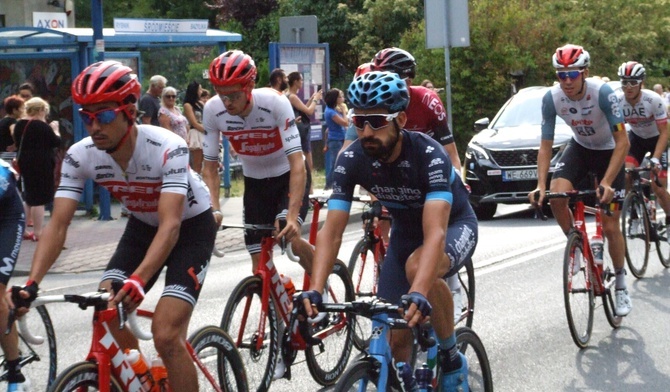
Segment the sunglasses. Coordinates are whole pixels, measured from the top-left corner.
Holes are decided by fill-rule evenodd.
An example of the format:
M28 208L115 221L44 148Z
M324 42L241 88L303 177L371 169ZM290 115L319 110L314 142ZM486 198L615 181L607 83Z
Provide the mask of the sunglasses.
M631 79L626 80L622 79L621 80L622 87L634 87L638 86L642 81L641 80Z
M176 95L165 95L165 98L172 99L176 98Z
M573 80L578 78L584 71L585 70L574 70L572 71L558 71L556 72L557 76L560 80L565 80L569 78Z
M399 115L399 112L392 114L379 114L357 115L353 115L350 117L354 125L358 130L363 131L366 123L375 131L384 127L388 126L389 122L391 121Z
M225 94L220 93L218 94L222 100L223 102L230 101L234 101L239 99L244 95L244 91L242 90L239 90Z
M119 112L123 112L127 107L129 105L125 105L115 108L103 109L96 112L90 112L83 109L79 109L79 114L84 124L90 127L96 119L101 125L108 124L115 120Z

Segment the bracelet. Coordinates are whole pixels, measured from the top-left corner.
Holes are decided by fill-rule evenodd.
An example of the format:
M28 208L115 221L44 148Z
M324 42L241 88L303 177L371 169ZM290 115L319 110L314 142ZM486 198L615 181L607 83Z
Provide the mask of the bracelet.
M221 211L219 210L214 210L213 213L215 215L219 215L223 217L223 215Z

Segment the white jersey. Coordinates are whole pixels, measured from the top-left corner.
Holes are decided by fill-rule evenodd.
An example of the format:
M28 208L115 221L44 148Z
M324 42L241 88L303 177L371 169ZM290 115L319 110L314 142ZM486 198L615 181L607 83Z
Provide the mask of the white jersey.
M210 161L218 161L220 133L228 140L242 163L243 172L244 176L257 179L277 177L291 170L287 156L294 153L302 153L300 138L295 122L293 108L286 96L276 90L268 88L261 88L252 90L253 106L248 116L244 117L229 115L220 97L216 96L207 101L203 110L203 126L206 132L203 141L203 149L204 159Z
M625 98L623 91L617 94L625 120L630 126L633 133L644 139L654 137L659 135L659 131L658 126L667 123L667 112L665 103L662 97L653 91L646 89L641 89L639 100L635 105L631 105Z
M76 143L69 148L63 161L61 180L55 196L79 200L87 179L91 179L105 188L128 208L134 216L143 222L152 226L158 227L158 204L161 193L165 192L186 195L182 220L193 217L206 211L211 205L209 191L200 177L188 167L189 151L185 141L177 135L162 128L150 125L137 125L138 133L134 151L125 173L108 153L96 148L90 136Z
M585 95L578 101L574 101L567 97L558 84L552 87L543 98L542 105L543 122L542 127L542 140L553 140L555 123L555 119L558 114L573 131L575 141L585 148L595 150L612 150L616 145L612 134L614 130L623 130L623 118L617 97L610 86L599 80L586 79L584 83Z

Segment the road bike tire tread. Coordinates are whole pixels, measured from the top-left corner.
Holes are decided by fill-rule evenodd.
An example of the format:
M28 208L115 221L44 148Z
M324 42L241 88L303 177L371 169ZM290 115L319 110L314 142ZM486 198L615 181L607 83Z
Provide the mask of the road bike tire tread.
M465 327L472 328L475 306L475 298L476 288L474 268L472 258L465 263L465 269L467 277L467 285L465 285L459 273L459 278L461 281L461 286L466 287L465 292L468 299L468 305L469 309L465 324Z
M564 301L569 329L573 340L576 345L581 348L586 347L591 336L593 326L594 298L593 283L588 291L588 313L585 334L582 338L577 330L573 316L572 306L570 300L571 293L567 290L571 281L573 266L572 260L574 260L576 250L579 250L582 256L584 265L584 270L580 269L579 275L589 273L590 267L587 262L582 248L582 240L580 232L574 232L569 235L565 249L563 267L563 287ZM583 280L586 281L586 276Z
M642 278L646 271L648 265L650 246L650 221L644 201L637 192L630 192L625 198L623 204L621 218L621 227L624 239L625 247L625 256L630 272L637 278ZM642 217L638 218L643 220L643 224L640 228L644 230L644 251L640 252L639 246L632 246L635 244L628 234L630 229L629 224L629 220L630 212L634 210L642 213Z
M457 344L461 353L465 355L468 349L472 349L477 357L481 376L481 380L484 388L482 392L493 392L493 383L491 367L484 345L478 335L471 329L467 327L460 327L455 330ZM472 372L472 364L469 364L469 371Z
M334 387L334 392L349 392L353 390L360 390L360 388L353 389L358 382L364 379L369 379L369 382L376 387L379 380L379 373L377 368L372 360L367 360L359 360L353 363L343 374ZM369 384L365 391L371 391Z
M211 376L218 376L218 383L222 390L226 392L244 392L248 391L248 386L247 377L242 359L232 339L223 329L215 326L206 326L196 331L190 336L188 340L193 349L196 354L200 354L203 350L210 347L216 349L217 353L217 375ZM235 380L228 380L226 376L232 374ZM201 391L204 386L200 385Z
M374 249L370 247L369 241L362 237L354 246L347 269L352 281L352 284L355 290L358 285L357 278L358 280L357 265L361 260L361 254L367 254L366 263L373 262L377 263L374 259ZM358 322L354 328L353 343L356 348L362 352L366 351L370 342L371 320L362 318L358 318ZM377 282L372 282L372 284L376 291ZM368 260L371 256L372 260Z
M64 370L49 387L48 392L67 392L76 391L83 387L89 387L85 390L100 390L91 388L98 388L99 381L98 372L98 366L95 362L87 361L73 364ZM123 388L114 375L111 375L110 392L123 392Z
M241 311L245 308L240 302L246 298L246 292L256 297L260 304L262 293L262 282L260 277L254 275L246 278L237 285L229 297L225 307L221 322L221 328L235 341L236 337L236 333L232 333L229 329L234 313L238 306L242 306ZM268 360L256 391L259 392L266 392L271 386L274 370L279 352L279 342L277 318L273 303L270 301L268 308L266 325L269 327L270 337L270 347L265 349L268 353ZM248 377L254 373L249 367L244 358L244 351L249 349L237 347L243 359ZM249 389L253 391L254 386L249 378ZM252 328L257 326L257 324L250 327ZM250 356L255 354L250 353Z
M656 241L657 254L662 265L666 268L670 268L670 244L668 241L670 226L665 223L662 221L656 225L656 232L657 236Z

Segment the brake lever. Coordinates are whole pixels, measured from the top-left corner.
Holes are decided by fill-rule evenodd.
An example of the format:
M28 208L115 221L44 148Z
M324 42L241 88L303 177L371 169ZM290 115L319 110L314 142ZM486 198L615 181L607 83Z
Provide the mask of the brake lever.
M540 191L538 190L534 192L534 196L533 198L535 203L533 204L535 209L534 219L539 219L543 221L547 221L548 217L543 213L541 205L537 202L539 195Z
M125 324L127 320L127 314L124 306L122 301L116 304L116 308L119 320L119 330L123 330L125 328ZM115 295L122 289L123 285L123 281L119 280L113 280L111 284Z

